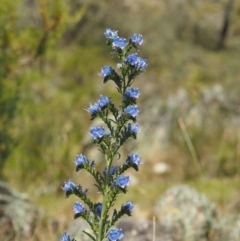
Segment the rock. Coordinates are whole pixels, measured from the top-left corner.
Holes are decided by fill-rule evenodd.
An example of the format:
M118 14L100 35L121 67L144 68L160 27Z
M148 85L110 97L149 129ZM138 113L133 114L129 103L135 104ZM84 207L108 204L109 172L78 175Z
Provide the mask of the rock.
M158 162L160 163L156 163L153 167L153 172L160 175L168 174L170 171L170 167L167 163L163 162Z

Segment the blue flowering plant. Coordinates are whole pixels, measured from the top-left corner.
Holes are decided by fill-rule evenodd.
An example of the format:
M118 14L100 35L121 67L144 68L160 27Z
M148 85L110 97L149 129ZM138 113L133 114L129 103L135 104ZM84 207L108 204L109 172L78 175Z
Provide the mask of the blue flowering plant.
M137 100L140 94L138 88L132 88L131 86L135 78L144 71L147 66L147 61L131 51L138 52L140 46L143 42L143 36L135 34L128 39L118 37L118 32L107 28L104 34L107 40L106 44L112 48L112 54L116 57L119 62L116 70L110 66L103 66L100 73L104 83L111 81L115 83L121 99L120 105L117 107L109 97L101 95L96 103L90 105L87 110L91 116L91 120L99 118L103 121L103 126L92 126L89 132L92 137L95 144L99 146L99 150L105 155L106 165L102 172L96 169L94 161L90 161L84 154L77 155L75 161L76 171L84 170L90 173L95 180L99 192L102 196L102 202L94 203L87 195L87 190L83 190L82 185L77 185L70 180L64 183L63 188L67 197L74 195L81 199L81 202L76 201L73 206L74 218L82 217L89 225L92 232L83 231L92 241L104 241L102 240L116 241L120 240L124 237L122 229L113 228L115 224L122 216L126 215L130 216L134 207L133 203L129 201L121 206L118 210L113 208L117 198L120 193L126 193L131 180L128 175L124 175L125 170L132 168L138 171L139 166L142 162L140 156L136 153L129 155L123 164L118 166L114 166L114 161L120 159L119 148L130 138L136 139L139 129L137 118L139 111L137 104ZM61 241L74 241L66 232L61 236Z

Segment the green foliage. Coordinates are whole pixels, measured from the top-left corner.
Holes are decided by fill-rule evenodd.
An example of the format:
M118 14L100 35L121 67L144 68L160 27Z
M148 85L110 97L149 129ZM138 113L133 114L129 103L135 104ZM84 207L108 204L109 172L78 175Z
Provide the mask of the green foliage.
M5 78L5 82L3 82L3 78L0 77L0 178L2 175L3 168L8 157L11 152L11 148L13 148L13 140L10 133L12 128L12 121L15 116L16 107L16 103L18 98L17 93L17 86L14 86L12 83L13 80L10 78Z
M43 113L35 107L30 106L32 113L26 113L28 106L28 102L23 111L22 105L28 96L24 93L27 89L25 84L29 81L36 77L35 70L33 71L29 68L24 66L32 66L41 57L41 61L49 49L54 49L58 40L63 34L68 26L74 24L82 18L85 11L85 7L74 10L72 5L68 2L39 0L30 4L25 1L7 1L3 0L0 10L0 105L0 175L2 174L3 168L10 154L14 153L14 150L21 150L21 144L26 144L24 151L20 151L21 154L27 152L29 159L35 159L41 156L43 151L39 146L39 139L43 141L46 137L48 144L52 137L52 132L42 136L42 128L51 127L52 123L51 120L46 120L38 126L37 120L34 128L28 125L25 132L21 132L24 128L24 122L17 123L21 117L28 120L39 119L36 115ZM47 170L37 162L31 166L43 172ZM20 125L18 128L13 128L13 122ZM21 162L21 167L26 168L26 162ZM25 138L22 138L24 134L28 141L24 142ZM34 171L30 171L31 175L35 175ZM37 138L28 138L33 135ZM26 132L30 135L26 137ZM17 138L21 136L21 141ZM40 74L39 79L43 78ZM16 116L16 110L18 115Z
M237 131L230 131L231 134L225 134L231 129L228 120L236 116L240 89L237 83L239 76L239 4L236 0L232 14L228 38L224 50L219 52L208 50L216 44L225 7L228 1L177 1L173 0L156 3L156 1L138 2L129 5L124 1L80 1L40 0L34 1L2 0L0 16L0 131L1 168L9 179L14 175L16 185L23 176L26 183L36 177L48 184L53 178L62 180L68 176L71 171L71 164L65 160L71 158L83 148L80 141L84 136L89 123L81 112L97 95L103 88L97 75L102 63L112 64L107 62L110 55L107 50L99 47L103 30L107 26L117 29L125 35L129 35L135 31L147 36L146 41L149 47L143 50L143 55L150 60L150 67L147 73L148 78L140 80L146 95L141 97L146 100L152 97L158 100L160 95L164 103L181 88L187 91L192 109L186 114L191 116L196 106L204 112L201 126L187 125L188 132L199 159L208 175L234 175L239 172L239 153ZM194 177L196 173L187 147L177 121L178 117L184 117L179 107L173 114L172 129L170 133L170 142L167 148L166 160L174 166L184 166L182 177ZM226 93L228 103L223 106L212 103L211 108L207 106L203 108L201 99L204 89L208 89L219 83ZM105 93L112 92L114 87L110 85ZM169 112L167 104L162 113ZM176 161L176 155L180 158L180 162Z

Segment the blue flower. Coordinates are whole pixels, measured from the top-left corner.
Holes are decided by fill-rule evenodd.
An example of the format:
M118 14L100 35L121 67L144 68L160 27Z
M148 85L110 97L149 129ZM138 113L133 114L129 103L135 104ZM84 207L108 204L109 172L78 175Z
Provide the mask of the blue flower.
M126 61L128 63L133 66L137 63L138 59L138 57L137 53L133 53L135 54L131 54L127 56Z
M95 213L99 218L101 216L102 208L102 203L96 203L94 206Z
M70 237L71 236L67 235L66 231L61 237L60 240L63 241L71 241Z
M101 111L101 108L99 104L97 103L93 104L94 105L90 104L90 107L87 109L88 111L89 112L92 114L96 114Z
M139 111L137 105L130 105L128 106L124 109L124 111L125 113L130 116L134 118L138 115Z
M111 229L108 233L108 239L111 241L117 241L121 240L124 236L122 230L123 229Z
M129 213L133 210L134 206L132 202L133 201L129 201L124 205L122 205L121 210L125 213L129 215L132 213Z
M121 38L117 37L113 39L112 47L114 48L118 48L123 49L127 46L127 40L125 38Z
M77 171L82 168L84 168L84 165L88 163L88 161L87 157L81 154L80 155L76 155L75 161L76 167L76 171Z
M102 107L103 107L107 106L110 102L110 101L109 97L100 95L100 97L98 101L98 104Z
M104 127L91 127L90 131L89 131L91 135L94 139L94 140L102 138L105 134L105 130Z
M128 55L125 61L131 65L131 66L136 67L136 68L138 71L142 71L146 68L148 64L147 65L147 60L144 59L140 57L138 57L137 53L133 54Z
M124 97L137 99L139 96L140 95L139 90L138 88L127 88L124 94Z
M117 172L118 168L119 167L113 166L111 166L110 170L110 174L111 176L115 174ZM105 167L103 173L106 177L107 170L107 167Z
M110 29L111 28L107 28L104 34L106 38L110 39L114 39L114 38L118 37L118 31Z
M140 35L134 34L130 39L133 44L136 45L142 45L143 41L143 36L139 34Z
M73 209L76 215L77 213L78 215L86 212L86 210L83 204L79 203L80 202L75 202L74 207L73 205Z
M138 123L137 123L132 126L132 124L130 123L128 123L128 130L131 134L135 134L136 135L139 131L139 127Z
M110 77L110 76L114 74L114 69L110 66L105 66L101 68L101 72L100 75L104 78Z
M129 155L126 161L126 165L128 165L132 167L137 171L138 171L138 166L142 163L141 159L137 153L132 154L130 157Z
M121 176L121 175L117 177L116 181L116 185L124 189L125 188L128 186L129 186L130 182L130 180L129 176Z
M129 165L133 164L139 166L142 162L141 163L141 159L137 153L132 154L130 157L129 155L127 161Z
M74 191L74 190L76 187L76 186L70 179L68 182L64 182L64 188L63 186L64 191L66 191L68 193Z
M140 57L139 56L136 64L137 69L141 71L142 71L148 66L147 61L146 59L143 59Z

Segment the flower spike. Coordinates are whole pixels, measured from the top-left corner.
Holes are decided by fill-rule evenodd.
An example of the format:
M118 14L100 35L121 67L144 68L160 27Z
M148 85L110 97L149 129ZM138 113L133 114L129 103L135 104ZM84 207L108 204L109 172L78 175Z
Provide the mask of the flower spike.
M147 61L138 55L140 46L144 43L142 34L133 34L128 40L118 35L118 31L107 28L104 33L107 46L111 47L113 56L117 58L117 68L115 69L109 65L103 65L99 74L102 78L104 83L108 83L109 79L114 84L120 97L117 106L109 96L100 95L98 100L86 109L90 114L90 121L99 118L102 123L90 126L89 133L92 138L92 142L97 145L105 160L105 166L100 165L96 162L89 159L83 154L76 155L75 160L75 168L77 173L80 169L88 172L94 180L98 191L102 195L101 202L93 202L87 194L88 189L83 189L82 185L77 185L69 179L62 187L67 197L74 195L79 198L81 202L76 201L73 206L74 216L75 219L79 217L85 220L91 228L92 232L83 231L91 241L101 241L105 240L112 241L120 241L124 236L122 229L117 229L113 228L116 222L125 215L131 216L134 206L132 201L128 201L117 209L113 208L120 193L127 193L127 188L130 184L130 177L123 173L131 167L138 172L139 166L142 162L140 157L136 152L128 156L123 164L115 165L114 162L122 160L119 150L123 145L130 138L136 139L140 129L137 122L137 118L140 112L137 103L140 93L138 88L132 87L132 83L138 75L145 71L148 64ZM61 236L60 241L77 241L70 238L66 232ZM101 167L101 171L96 169Z

